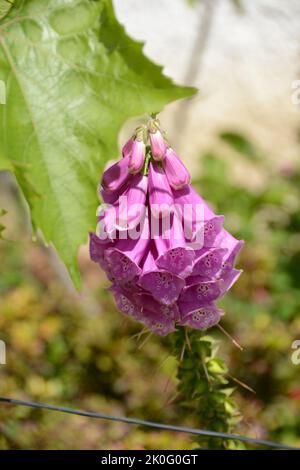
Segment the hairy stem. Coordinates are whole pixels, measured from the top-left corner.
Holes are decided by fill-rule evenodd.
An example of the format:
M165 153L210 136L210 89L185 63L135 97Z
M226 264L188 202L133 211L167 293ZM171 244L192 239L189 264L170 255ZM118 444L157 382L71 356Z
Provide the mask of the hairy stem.
M177 374L178 382L178 388L181 404L185 409L196 420L196 426L205 429L221 432L232 432L234 427L240 421L241 417L231 396L234 389L229 387L226 377L228 370L222 359L216 357L217 347L215 340L204 333L196 330L189 330L180 327L173 337L174 343L175 353L178 360L178 369ZM201 437L196 439L201 448L212 449L230 449L243 448L240 443L207 437Z

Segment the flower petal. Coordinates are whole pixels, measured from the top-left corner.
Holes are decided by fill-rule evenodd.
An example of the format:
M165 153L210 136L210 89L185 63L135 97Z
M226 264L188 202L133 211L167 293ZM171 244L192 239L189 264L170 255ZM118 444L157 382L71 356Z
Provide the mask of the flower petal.
M221 293L222 296L230 289L240 276L243 271L242 270L232 269L233 270L227 272L220 281L220 285Z
M175 331L175 325L173 320L164 316L164 315L157 313L152 313L151 311L149 315L147 311L148 310L144 309L141 316L140 321L146 325L152 332L161 336L165 336L170 333Z
M103 190L109 193L116 191L123 185L130 176L128 169L129 159L129 155L128 157L123 158L108 168L103 174L101 183Z
M192 301L195 299L204 304L215 300L221 296L222 292L220 285L220 280L214 281L208 281L198 282L194 284L187 286L183 291L180 297L180 301L188 301L186 302Z
M219 309L213 304L208 304L195 309L193 308L192 304L181 305L181 310L182 318L179 324L182 325L186 325L196 329L205 330L213 326L218 323L223 312Z
M109 248L105 251L104 256L117 283L131 280L142 272L139 264L147 250L149 243L149 223L146 217L138 239L127 238L118 240L113 247ZM124 234L128 236L131 234Z
M177 300L185 284L183 279L165 270L158 269L154 261L153 254L149 252L144 265L142 274L139 281L140 286L151 293L157 301L166 305L171 305Z
M172 192L166 176L162 169L158 165L154 163L150 162L149 167L148 180L149 184L148 188L149 192L149 200L151 215L156 218L169 216L170 213L173 212L174 200Z
M120 311L126 315L131 317L137 320L139 320L141 316L141 309L139 305L134 302L134 298L129 294L120 288L120 286L113 285L108 289L114 296L117 306Z
M222 267L222 263L227 252L227 249L220 248L204 249L200 250L196 253L196 258L192 273L193 276L199 275L205 278L209 279L213 278L216 274Z
M160 131L158 130L154 130L156 131L152 133L150 129L150 137L151 149L152 155L155 160L160 161L164 159L167 147L166 143Z
M152 295L148 293L139 293L134 296L138 305L139 305L148 312L151 312L151 314L158 314L173 320L177 322L180 318L180 313L177 304L175 303L171 305L166 305L161 303L154 299Z
M116 238L116 231L126 231L131 230L137 226L144 218L146 209L145 204L148 184L147 177L137 173L137 175L133 176L128 187L115 203L109 207L104 209L99 219L99 224L101 228L101 233L106 233L108 237L112 239Z
M125 144L122 149L122 154L123 158L130 156L131 154L133 142L134 141L133 138L130 138Z
M132 144L131 153L129 159L129 166L128 166L130 173L136 174L137 173L142 169L144 163L145 157L145 150L146 148L144 142L140 140L135 139Z
M204 246L207 247L211 247L216 237L221 230L224 219L224 216L215 214L208 205L196 191L193 187L189 185L179 190L173 190L174 199L177 212L184 222L184 230L186 239L190 242L190 246L196 249L200 249Z
M181 189L190 183L190 175L188 171L183 163L174 150L169 147L166 151L165 156L163 163L163 167L170 185L175 190Z
M164 269L172 273L180 276L184 278L190 275L192 271L195 254L194 250L186 246L186 243L181 222L175 212L170 219L171 227L167 227L163 230L161 235L155 239L155 244L158 255L155 261L157 266L162 269Z

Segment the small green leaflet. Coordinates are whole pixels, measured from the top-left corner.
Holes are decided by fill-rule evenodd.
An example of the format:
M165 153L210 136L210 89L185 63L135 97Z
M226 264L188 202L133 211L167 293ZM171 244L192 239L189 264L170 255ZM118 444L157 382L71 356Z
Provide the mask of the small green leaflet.
M87 242L88 231L95 228L98 201L96 189L105 161L118 156L117 137L121 126L129 117L159 111L169 102L195 94L195 89L175 85L162 74L162 69L147 59L142 52L143 45L130 39L115 18L111 0L16 0L8 13L0 21L0 79L6 83L6 105L0 105L0 169L12 169L29 206L34 229L40 229L47 243L52 242L68 269L77 287L80 279L77 263L77 253L80 245Z
M5 226L4 225L0 223L0 240L4 238L3 237L2 235L4 230L5 230ZM8 212L5 210L0 208L0 220L1 218L1 217L5 215Z

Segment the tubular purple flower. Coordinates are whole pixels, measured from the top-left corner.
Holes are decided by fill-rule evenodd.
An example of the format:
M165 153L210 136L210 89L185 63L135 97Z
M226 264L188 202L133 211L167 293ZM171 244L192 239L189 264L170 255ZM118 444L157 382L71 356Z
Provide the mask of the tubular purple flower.
M208 205L196 191L193 187L189 185L182 189L173 191L174 199L177 208L185 223L184 226L186 239L192 243L196 241L198 237L200 242L196 243L195 249L203 247L201 246L211 247L217 235L221 230L224 219L224 215L217 215L212 211ZM200 238L199 235L203 235Z
M157 301L149 294L137 294L135 297L137 304L140 305L142 312L140 319L149 329L155 333L163 336L175 330L175 323L179 318L179 312L178 308L176 304L169 306L164 305Z
M109 240L102 241L95 233L89 233L89 237L90 245L89 243L90 256L91 260L97 263L104 257L104 253L107 248L112 246L112 242Z
M222 261L222 265L220 268L219 276L223 276L221 274L229 271L233 269L236 258L239 252L244 244L244 240L238 240L234 237L227 231L223 228L218 235L215 240L215 245L221 249L226 249L226 254Z
M180 221L176 213L173 213L170 219L171 225L168 229L163 230L162 236L155 238L155 245L158 255L155 262L158 267L166 270L183 278L187 277L192 273L193 261L195 257L195 253L193 249L186 246L183 229Z
M110 271L109 266L105 259L104 254L106 249L112 246L111 242L106 240L106 241L101 240L96 234L90 232L89 237L89 245L90 257L92 261L99 264L106 274L109 279L113 282L114 278Z
M135 297L137 304L146 309L148 312L157 313L175 321L180 321L180 313L176 302L171 305L165 305L159 302L153 298L151 294L145 293L137 293Z
M139 238L135 239L128 238L126 239L120 239L115 242L114 246L105 250L104 257L115 279L115 283L121 283L125 281L129 281L141 273L141 269L139 265L145 253L149 244L149 224L146 217Z
M108 193L115 192L113 191L118 191L130 176L128 169L129 161L129 155L114 164L105 171L103 175L101 184L103 189Z
M134 141L133 138L130 138L125 144L122 149L122 154L123 158L128 157L131 155L132 147Z
M135 174L139 172L142 168L144 164L145 158L145 154L146 148L145 143L141 140L135 139L132 144L131 152L129 160L129 164L128 168L130 173Z
M127 292L123 290L120 286L114 284L108 289L114 296L116 304L120 311L126 315L131 317L139 321L141 317L141 307L138 306L131 295Z
M205 304L209 303L219 298L222 294L222 289L221 285L220 280L203 281L200 278L200 282L197 282L195 278L191 282L196 282L195 284L187 285L180 297L181 302L190 302L197 299L200 303Z
M179 325L205 330L218 323L223 313L215 304L235 283L242 271L234 269L236 258L243 244L223 228L224 216L215 214L209 206L190 184L190 175L173 149L168 148L159 129L161 124L156 120L151 120L150 124L138 128L122 149L123 158L104 172L100 193L107 206L101 205L97 234L90 234L90 258L103 268L112 283L110 290L120 311L145 325L154 333L163 336L173 331ZM147 146L147 158L145 163L146 146L150 137L151 151Z
M222 296L230 289L240 276L242 272L242 270L232 269L233 270L227 272L222 278L220 281L221 296Z
M182 317L179 324L189 326L196 329L205 330L215 325L219 322L222 315L223 311L219 309L213 304L208 304L203 306L197 307L192 303L181 303L180 306L181 315Z
M147 310L147 305L143 309L142 315L140 321L148 327L152 332L157 334L161 336L164 336L170 333L175 331L175 327L174 322L171 318L168 318L164 315L160 313Z
M149 251L143 267L143 271L140 277L139 283L141 287L152 294L155 300L165 305L171 305L176 302L185 284L184 280L178 276L171 273L165 270L160 269L156 266L152 252Z
M113 204L118 200L119 196L118 192L107 192L100 186L99 190L99 194L101 197L104 203L109 204Z
M162 169L155 163L151 162L149 166L148 180L149 184L148 188L149 196L149 205L152 216L158 218L163 218L170 215L170 214L174 209L174 200L172 192L166 176Z
M150 139L152 155L155 161L161 161L165 158L166 148L167 150L167 145L161 133L158 129L154 130L150 129L149 136L150 134Z
M210 279L218 273L222 267L223 261L228 249L218 248L214 248L208 249L204 248L197 251L196 254L196 259L193 267L192 274L194 276L199 275L206 279Z
M188 171L181 160L172 148L168 147L165 154L165 158L163 161L163 167L169 183L172 188L176 190L181 189L186 186L190 183L190 175Z
M137 173L132 179L127 188L114 204L104 211L100 218L101 227L102 231L107 233L108 237L113 239L116 235L116 231L126 231L131 230L136 227L145 216L145 205L148 183L148 177Z

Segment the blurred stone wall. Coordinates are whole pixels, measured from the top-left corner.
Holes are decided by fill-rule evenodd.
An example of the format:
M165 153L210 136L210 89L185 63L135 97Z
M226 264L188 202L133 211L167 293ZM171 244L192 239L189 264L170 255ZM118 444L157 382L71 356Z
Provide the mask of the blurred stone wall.
M209 145L219 131L231 129L241 132L254 141L265 155L279 164L295 160L299 155L300 104L292 104L292 82L300 78L300 4L299 0L195 0L192 7L187 0L114 0L118 19L125 27L129 35L145 42L144 52L152 60L164 66L164 72L178 82L193 85L199 88L199 94L186 103L180 102L167 106L160 118L168 129L170 138L185 160L192 164L198 154ZM185 116L181 124L177 114L183 112Z

